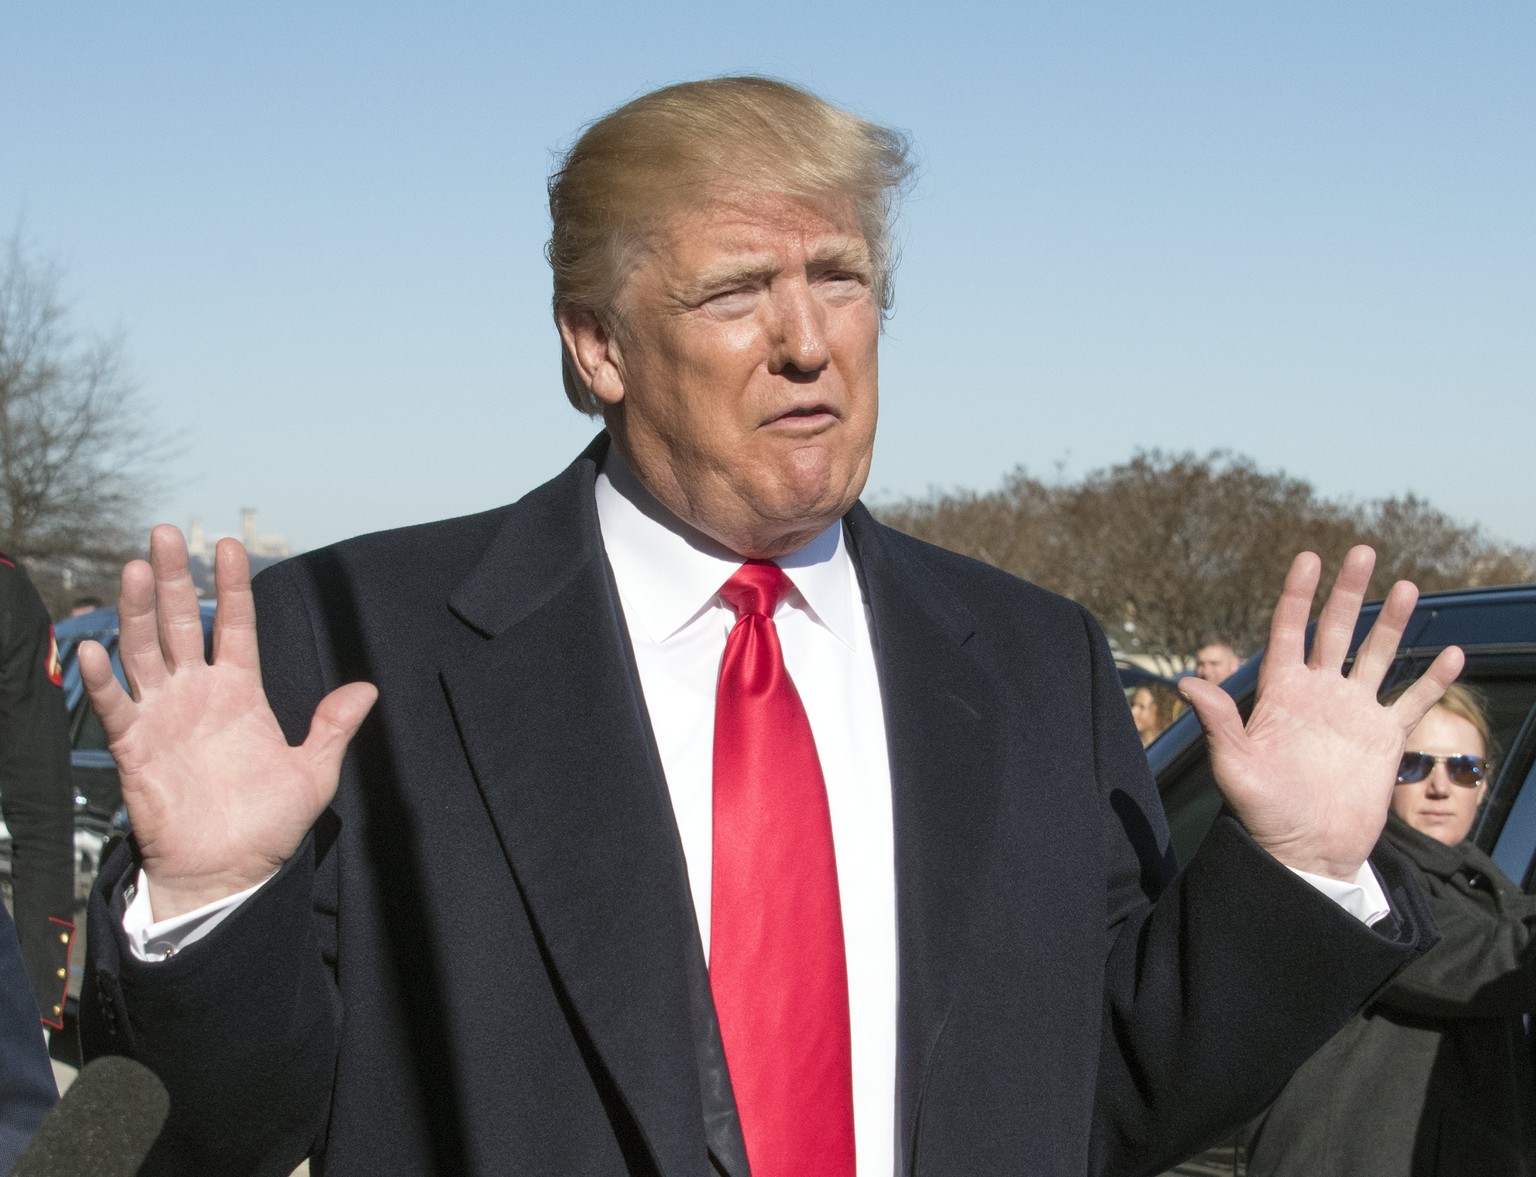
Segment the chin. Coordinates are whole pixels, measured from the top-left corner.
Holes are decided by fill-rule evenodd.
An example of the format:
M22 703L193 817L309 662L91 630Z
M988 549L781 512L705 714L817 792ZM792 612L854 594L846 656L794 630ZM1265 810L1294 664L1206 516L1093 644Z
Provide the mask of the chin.
M844 515L856 499L856 495L828 493L822 495L785 498L763 511L763 515L786 534L791 532L816 534L830 526Z
M775 503L773 515L781 519L840 518L856 501L863 488L868 472L868 462L856 465L829 462L823 453L820 461L792 464L782 472L772 493L765 495L762 501Z

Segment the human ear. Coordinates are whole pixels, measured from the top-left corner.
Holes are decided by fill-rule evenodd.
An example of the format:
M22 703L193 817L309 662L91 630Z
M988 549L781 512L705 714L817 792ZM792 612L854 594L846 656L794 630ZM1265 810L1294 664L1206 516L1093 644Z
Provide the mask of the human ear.
M623 399L625 391L619 342L614 334L589 307L568 304L559 311L559 330L568 355L578 376L600 402L609 407L617 406Z

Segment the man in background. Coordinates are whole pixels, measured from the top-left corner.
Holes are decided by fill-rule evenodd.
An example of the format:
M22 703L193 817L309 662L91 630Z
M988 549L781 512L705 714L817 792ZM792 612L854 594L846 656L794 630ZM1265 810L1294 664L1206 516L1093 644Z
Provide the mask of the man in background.
M1200 647L1196 656L1196 676L1204 681L1217 685L1232 675L1239 667L1242 661L1232 643L1223 639L1215 639Z

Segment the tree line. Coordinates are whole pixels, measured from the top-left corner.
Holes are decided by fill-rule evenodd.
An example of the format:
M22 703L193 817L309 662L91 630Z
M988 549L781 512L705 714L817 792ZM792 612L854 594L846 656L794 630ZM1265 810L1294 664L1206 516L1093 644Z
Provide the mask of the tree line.
M141 403L120 336L97 336L75 328L56 265L33 254L18 232L0 245L0 550L24 561L51 611L60 616L73 595L86 592L115 596L115 568L142 546L140 516L158 482L158 471L175 448L153 425Z
M1379 598L1396 579L1412 579L1424 590L1536 581L1536 550L1502 544L1413 495L1353 503L1323 497L1307 481L1261 469L1250 459L1224 450L1202 455L1151 450L1072 480L1047 482L1018 467L997 490L938 492L877 507L881 520L922 539L995 565L1082 603L1098 617L1120 652L1150 656L1171 670L1212 637L1230 639L1245 656L1263 645L1276 592L1296 551L1314 550L1334 569L1350 546L1367 542L1379 553L1370 595Z

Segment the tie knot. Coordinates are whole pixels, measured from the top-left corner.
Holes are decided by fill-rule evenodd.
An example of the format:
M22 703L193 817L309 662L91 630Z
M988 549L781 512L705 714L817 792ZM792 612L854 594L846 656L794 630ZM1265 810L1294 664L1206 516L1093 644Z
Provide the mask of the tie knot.
M793 587L791 580L777 565L766 561L748 561L720 589L720 595L736 612L739 617L756 614L771 618L777 606Z

